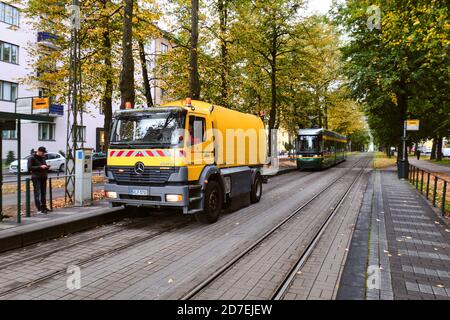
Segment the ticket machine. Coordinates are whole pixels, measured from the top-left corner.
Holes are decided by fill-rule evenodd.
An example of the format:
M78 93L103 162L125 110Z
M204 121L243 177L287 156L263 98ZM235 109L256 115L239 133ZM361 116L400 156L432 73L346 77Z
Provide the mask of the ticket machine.
M75 206L86 206L92 204L92 160L92 149L77 149L75 155Z

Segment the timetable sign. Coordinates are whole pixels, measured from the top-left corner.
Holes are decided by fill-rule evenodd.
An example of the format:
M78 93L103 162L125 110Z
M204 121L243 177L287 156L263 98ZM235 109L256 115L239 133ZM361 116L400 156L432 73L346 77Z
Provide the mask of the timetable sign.
M420 122L419 120L408 120L407 119L406 124L407 131L417 131L419 130Z

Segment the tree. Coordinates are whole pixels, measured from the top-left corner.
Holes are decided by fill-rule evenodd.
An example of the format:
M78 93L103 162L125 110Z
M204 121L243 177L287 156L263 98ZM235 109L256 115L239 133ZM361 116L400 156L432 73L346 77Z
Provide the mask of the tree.
M120 2L108 0L88 0L80 2L81 22L81 28L79 32L81 57L83 111L87 114L91 112L90 108L98 106L103 110L106 148L109 143L109 131L112 120L112 111L114 103L119 104L120 94L117 81L120 77L121 62L121 48L120 41L123 31L123 7ZM60 103L64 103L66 99L68 83L70 32L67 22L68 17L66 8L72 4L71 0L59 1L57 5L53 0L29 0L23 10L24 14L29 18L34 30L49 32L51 38L45 42L52 44L44 47L40 42L29 47L30 54L33 58L32 67L39 72L32 72L23 81L34 87L45 89L46 95L51 97ZM153 0L143 0L135 3L138 20L134 22L134 39L151 39L155 29L147 26L158 18L158 12L153 5ZM35 17L46 17L44 19Z
M134 107L135 101L134 67L133 46L133 14L134 0L124 0L123 30L122 43L122 66L120 80L121 104L121 109L125 108L125 104L129 101Z
M437 0L429 1L407 1L396 2L376 1L347 1L345 5L338 5L335 17L337 22L346 30L351 39L343 49L343 58L347 64L346 69L352 96L365 104L365 110L375 137L381 143L388 145L397 145L399 149L398 157L402 157L400 142L404 120L408 118L418 118L424 120L426 130L422 130L418 135L412 135L416 140L433 137L437 139L448 133L449 108L448 95L445 91L449 84L448 53L447 55L449 41L447 29L449 9L446 1ZM384 10L380 20L379 28L371 29L366 22L371 18L366 12L370 5L377 5ZM430 111L433 116L429 117Z
M11 150L7 152L6 163L6 165L10 165L15 159L15 156L13 151Z
M191 21L190 44L190 58L189 62L190 70L190 97L194 99L200 99L200 90L201 92L198 65L198 49L199 27L199 0L191 0Z

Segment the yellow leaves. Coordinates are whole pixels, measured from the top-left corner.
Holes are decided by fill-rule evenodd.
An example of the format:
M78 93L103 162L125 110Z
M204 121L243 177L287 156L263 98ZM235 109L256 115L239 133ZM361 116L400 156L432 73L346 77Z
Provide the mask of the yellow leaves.
M392 93L390 94L391 100L395 106L398 106L398 102L397 95L394 93Z

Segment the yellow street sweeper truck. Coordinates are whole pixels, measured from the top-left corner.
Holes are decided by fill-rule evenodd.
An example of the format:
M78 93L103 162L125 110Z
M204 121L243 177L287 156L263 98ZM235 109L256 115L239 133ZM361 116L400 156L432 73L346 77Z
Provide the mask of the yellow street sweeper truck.
M178 207L186 214L194 214L198 222L213 223L217 220L222 209L235 203L246 204L259 202L262 194L263 175L262 170L267 161L267 141L263 121L257 116L243 113L204 102L187 100L177 101L153 108L121 110L114 115L106 171L108 182L105 187L105 195L111 206L150 207Z

